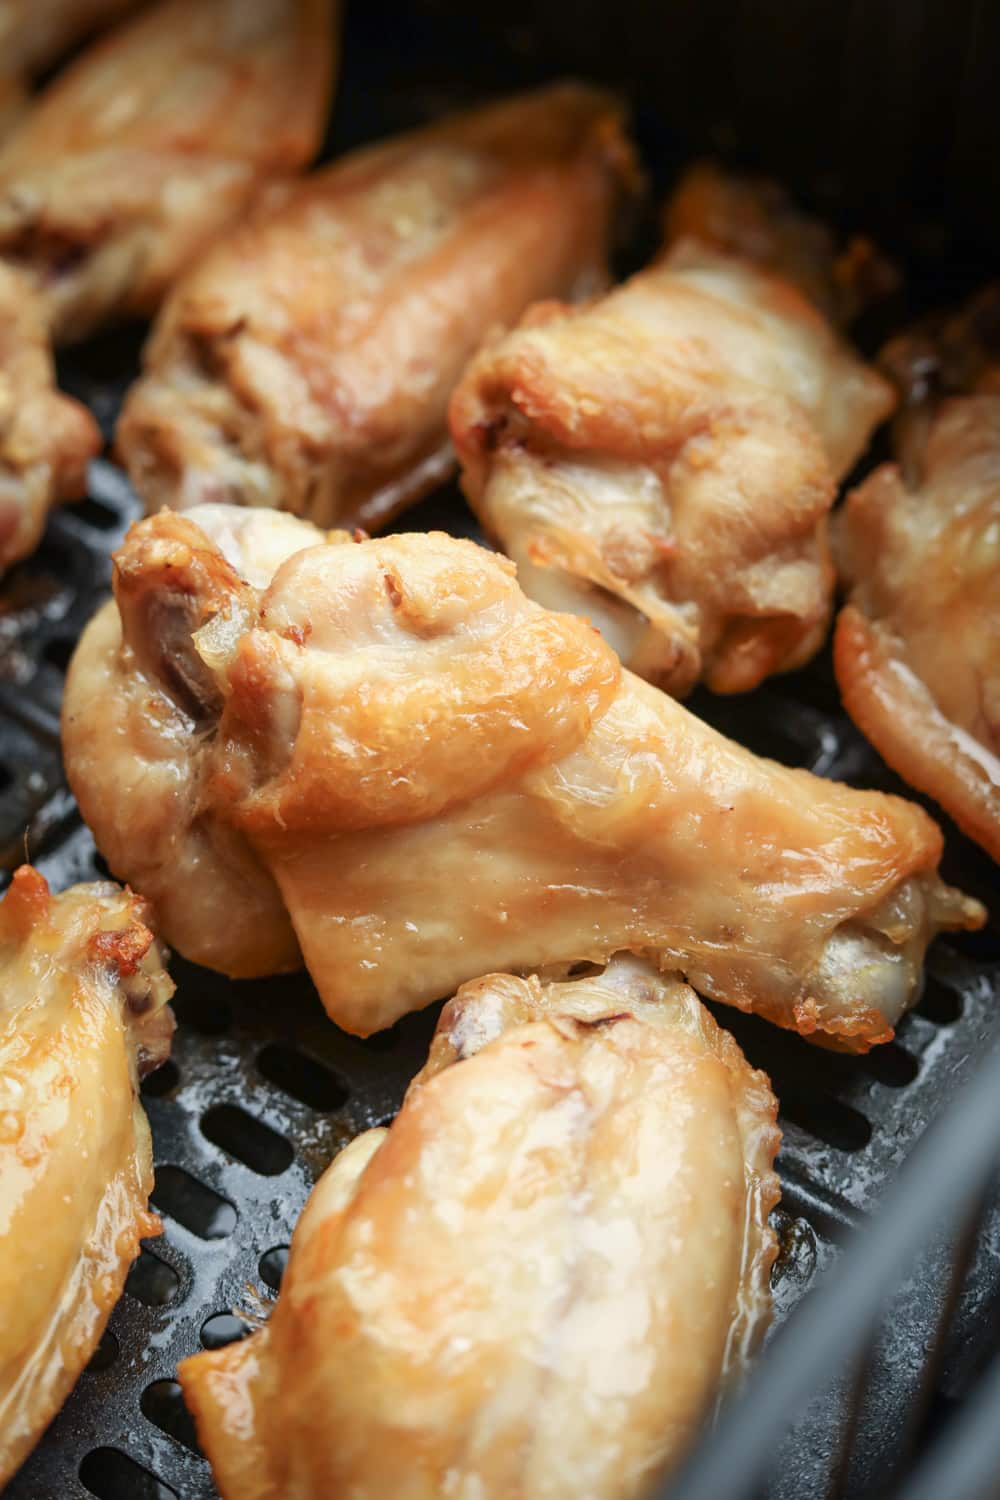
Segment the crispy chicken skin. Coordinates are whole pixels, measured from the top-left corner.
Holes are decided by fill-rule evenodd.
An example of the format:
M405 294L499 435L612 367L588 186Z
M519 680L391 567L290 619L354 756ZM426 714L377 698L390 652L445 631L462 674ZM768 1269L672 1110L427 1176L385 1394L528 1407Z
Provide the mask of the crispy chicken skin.
M601 629L628 667L680 697L700 679L719 692L748 691L770 673L799 666L819 648L828 626L833 580L825 529L838 478L849 469L892 404L890 385L862 363L788 280L691 238L669 247L656 263L604 297L574 310L555 303L533 307L516 330L485 348L469 367L451 402L451 432L463 469L463 490L486 528L517 563L523 588L545 605L585 614Z
M535 298L587 294L605 281L605 252L621 193L635 171L615 103L600 91L573 85L558 85L483 108L349 156L311 177L204 258L168 299L146 352L144 378L133 388L118 429L118 448L149 510L215 500L282 507L322 524L375 527L440 480L454 462L446 431L447 400L467 360L493 328L511 324Z
M325 1006L341 1027L366 1035L481 972L592 960L629 948L681 972L702 992L836 1044L858 1049L886 1039L914 994L927 941L941 927L979 925L982 908L939 883L940 832L924 812L901 799L861 792L756 758L623 669L598 633L577 617L543 610L520 593L510 561L439 533L353 542L344 535L290 555L263 591L241 576L193 519L164 512L134 526L116 557L115 604L86 631L70 670L64 709L65 764L81 808L112 868L151 897L166 937L189 957L242 974L267 970L266 933L286 934L273 879Z
M442 1013L428 1063L412 1084L394 1125L361 1135L336 1159L314 1191L297 1229L280 1297L267 1325L247 1340L185 1361L178 1372L225 1500L313 1500L348 1493L355 1500L501 1500L631 1500L680 1456L722 1379L740 1369L770 1317L768 1274L777 1246L766 1216L778 1198L776 1104L765 1076L750 1069L732 1038L718 1028L689 988L630 959L614 959L603 975L553 984L495 974L464 986Z
M800 211L781 185L767 178L730 173L710 162L700 162L687 170L669 200L665 217L668 243L691 238L722 253L745 259L792 282L833 324L847 326L870 304L890 294L900 283L897 269L865 236L853 235L842 245L826 224Z
M49 508L60 501L78 498L85 492L87 462L101 449L101 436L96 423L85 407L56 390L54 368L40 301L22 278L0 264L0 572L33 551L41 538Z
M159 1220L146 1209L153 1178L150 1135L138 1095L138 1077L166 1058L174 1022L167 1002L173 989L148 926L145 902L109 883L80 885L54 898L40 873L23 865L0 905L0 1328L0 1488L13 1473L55 1414L97 1345L143 1236L159 1233Z
M850 594L836 626L835 653L836 676L848 711L889 764L917 788L935 798L964 830L1000 861L1000 290L999 286L980 297L964 315L890 344L884 359L904 390L904 407L895 429L899 462L882 465L850 497L836 524L838 561Z
M138 0L0 0L0 72L5 77L30 79L55 62L78 41L110 23L137 5Z
M300 168L315 153L324 127L330 91L334 0L165 0L95 44L47 88L0 153L0 256L27 272L42 295L55 338L78 339L112 316L151 313L176 275L219 231L246 211L258 190Z

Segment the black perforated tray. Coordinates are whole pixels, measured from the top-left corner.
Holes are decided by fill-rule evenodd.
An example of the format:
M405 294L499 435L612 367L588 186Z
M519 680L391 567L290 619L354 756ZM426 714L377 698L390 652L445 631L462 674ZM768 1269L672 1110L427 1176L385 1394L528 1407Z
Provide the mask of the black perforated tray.
M157 1160L155 1202L165 1234L147 1243L91 1366L31 1458L6 1491L9 1500L138 1500L176 1495L201 1500L216 1494L175 1383L176 1362L188 1353L241 1335L234 1310L257 1316L277 1289L289 1236L311 1186L337 1149L359 1130L390 1119L413 1072L422 1063L435 1018L431 1010L365 1042L342 1035L327 1021L305 977L235 984L176 960L178 1028L171 1061L142 1086ZM715 1014L734 1031L753 1063L769 1071L783 1108L781 1256L773 1274L778 1322L830 1259L844 1231L862 1222L930 1116L945 1104L990 1028L1000 985L1000 933L993 919L984 934L939 941L931 951L923 997L892 1043L861 1059L833 1055L721 1006ZM58 713L64 671L79 631L109 587L109 553L140 510L119 470L102 459L93 466L89 500L53 516L41 550L0 585L0 865L7 873L28 855L57 887L107 874L65 788L59 756ZM468 21L416 25L405 9L373 5L350 25L332 143L338 147L408 125L479 86L514 85L547 70L521 31L477 53ZM738 701L696 697L694 709L759 752L861 785L904 791L843 715L825 656L806 671ZM921 1308L937 1296L929 1268L912 1284L878 1375L879 1420L859 1454L852 1486L856 1493L878 1468L880 1437L902 1421L923 1361ZM61 371L65 386L88 401L107 430L136 365L140 335L127 331L72 353ZM958 1341L932 1405L932 1416L960 1396L969 1365L959 1351L1000 1289L1000 1237L991 1221L979 1244L972 1281L960 1310ZM836 1407L792 1441L772 1495L798 1500L820 1493L838 1419ZM997 873L987 858L949 828L946 876L994 905ZM476 534L454 489L426 501L404 524ZM654 119L639 126L659 178L669 177L677 147Z

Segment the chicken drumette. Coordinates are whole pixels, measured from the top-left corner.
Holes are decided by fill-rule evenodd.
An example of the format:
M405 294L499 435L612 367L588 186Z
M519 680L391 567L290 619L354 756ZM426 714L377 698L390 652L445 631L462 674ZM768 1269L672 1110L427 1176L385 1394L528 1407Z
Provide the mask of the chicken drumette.
M837 486L893 403L890 385L860 360L795 285L807 265L819 277L824 265L795 219L766 253L751 254L737 216L717 206L711 235L704 186L696 203L684 187L673 218L704 236L671 239L657 262L602 298L574 310L553 302L530 309L520 327L483 350L465 374L451 404L451 431L463 468L463 488L485 526L517 564L523 588L542 603L588 615L633 670L680 696L702 677L717 692L751 689L768 673L798 666L819 648L828 624L834 582L825 529Z
M939 882L940 831L921 809L897 798L862 792L758 759L622 668L600 635L576 616L546 611L520 593L510 561L439 533L354 542L342 535L295 552L312 528L261 513L258 526L281 525L288 556L263 590L241 574L232 535L229 560L211 538L231 509L192 517L164 514L137 524L116 556L115 598L86 631L70 670L63 716L66 766L82 810L112 868L153 899L165 936L190 957L235 974L259 973L296 962L296 938L330 1015L349 1030L368 1034L480 972L606 958L619 949L646 954L708 994L840 1046L863 1049L887 1038L914 994L926 944L939 928L980 924L982 908Z
M10 1477L59 1408L97 1344L143 1236L159 1233L159 1221L146 1208L153 1177L149 1130L138 1096L138 1076L161 1063L168 1052L174 1022L167 1002L173 989L149 929L145 903L110 883L81 885L53 898L42 875L26 865L17 871L0 907L0 1488Z
M579 296L604 283L606 248L622 188L635 173L615 102L596 90L564 85L501 102L358 152L313 175L253 222L224 239L177 288L161 314L146 354L146 373L128 398L117 441L136 487L151 508L217 501L279 506L322 523L377 526L444 476L453 463L446 423L447 401L466 362L493 328L510 324L539 296Z
M40 293L55 338L77 339L111 316L151 313L174 277L225 225L238 218L264 186L285 177L312 157L323 132L330 89L334 0L164 0L93 45L50 84L0 151L0 258L24 271Z
M902 388L905 403L895 428L899 462L881 466L850 496L836 526L838 561L851 595L836 624L835 661L838 682L849 712L886 760L913 785L935 798L967 833L1000 860L1000 286L981 296L963 315L900 339L888 347L883 360Z
M768 1273L777 1246L766 1216L778 1198L776 1105L765 1076L750 1069L732 1038L717 1027L690 989L630 958L616 958L602 975L552 984L497 974L466 985L443 1011L429 1057L391 1128L368 1131L339 1155L315 1190L295 1234L280 1297L267 1325L248 1340L185 1361L179 1375L225 1500L312 1500L348 1494L357 1500L437 1500L441 1496L518 1496L522 1500L634 1500L682 1453L723 1378L741 1369L770 1316Z

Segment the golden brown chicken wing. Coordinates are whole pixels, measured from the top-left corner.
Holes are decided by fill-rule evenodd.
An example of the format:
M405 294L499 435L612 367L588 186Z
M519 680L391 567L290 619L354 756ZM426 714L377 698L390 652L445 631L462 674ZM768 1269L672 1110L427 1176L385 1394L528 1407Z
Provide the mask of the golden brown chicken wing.
M118 446L137 488L151 509L217 500L283 507L324 524L376 526L441 479L453 462L446 429L447 399L466 361L493 328L510 324L536 297L580 295L603 283L606 246L621 188L634 171L614 101L594 90L565 84L496 104L357 153L306 180L271 213L225 239L178 287L161 314L146 354L146 374L130 395L118 431Z
M267 1325L247 1341L184 1361L179 1376L225 1500L312 1500L348 1494L357 1500L437 1500L440 1496L565 1500L632 1500L679 1458L723 1377L741 1368L769 1319L768 1272L777 1247L766 1216L778 1198L776 1104L764 1075L750 1070L733 1039L717 1027L690 989L632 959L615 959L601 976L549 984L497 974L466 985L442 1013L430 1056L391 1128L368 1131L340 1154L316 1188L296 1231L280 1297Z
M322 135L330 88L334 0L165 0L95 44L48 87L0 153L0 256L28 274L42 295L55 338L77 339L111 316L151 313L174 277L223 227L241 215L262 186L286 176L311 158Z
M159 1232L159 1221L146 1209L153 1178L149 1129L138 1096L138 1076L165 1059L174 1022L167 1003L173 987L162 966L142 901L110 884L81 885L53 898L41 874L24 865L0 905L0 1488L49 1424L97 1344L142 1237Z
M767 178L730 173L709 162L699 162L685 173L668 201L666 219L668 243L692 238L725 254L739 257L789 280L835 325L848 325L869 305L889 295L900 283L897 269L865 236L853 235L842 245L827 225L798 208L781 185Z
M554 304L532 308L517 330L483 350L467 371L451 403L451 431L463 468L463 489L486 528L517 563L522 587L543 604L588 615L631 669L679 696L702 678L717 692L746 691L769 673L799 666L820 647L829 618L833 579L825 525L836 487L892 404L890 386L857 358L789 281L693 239L674 244L656 263L604 297L576 310Z
M0 571L33 551L41 537L50 506L61 501L80 497L85 491L87 462L100 450L101 436L95 420L82 405L58 392L42 309L37 297L21 278L0 264Z
M851 592L835 631L835 663L838 682L849 712L886 760L914 786L934 797L969 835L1000 861L1000 291L999 287L979 299L964 316L890 345L885 357L908 397L896 429L900 462L881 466L850 497L837 523L838 561Z
M508 561L450 536L418 534L355 543L344 537L291 554L265 590L252 586L192 520L165 512L135 526L116 557L115 604L86 631L69 673L64 710L65 763L82 810L111 866L152 899L167 938L191 958L244 975L295 960L289 921L330 1015L347 1030L368 1034L483 971L592 960L626 949L650 955L707 994L856 1049L888 1038L915 990L926 943L939 927L979 925L981 908L937 880L941 834L923 811L897 798L860 792L757 759L630 674L584 620L543 610L523 597Z
M140 0L0 0L0 72L4 79L31 79L54 63L77 42L134 8Z

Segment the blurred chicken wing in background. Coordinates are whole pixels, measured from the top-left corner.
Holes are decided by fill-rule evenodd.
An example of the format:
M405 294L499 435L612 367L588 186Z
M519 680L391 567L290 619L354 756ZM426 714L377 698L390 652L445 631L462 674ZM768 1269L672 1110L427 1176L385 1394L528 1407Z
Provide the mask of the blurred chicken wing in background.
M619 201L636 173L616 102L598 90L564 84L494 104L350 155L314 174L255 221L226 238L178 286L160 315L145 356L145 373L128 398L118 431L118 449L148 510L216 501L281 507L321 524L377 527L444 477L454 463L446 425L447 399L466 362L493 329L511 324L537 297L585 295L606 282L605 257Z
M33 551L39 542L51 505L83 496L88 462L101 448L101 435L92 414L83 406L55 389L55 373L40 299L22 277L0 264L0 572Z
M43 300L53 336L60 341L78 339L112 317L151 314L174 278L224 227L245 212L262 188L297 171L316 153L326 122L333 71L335 0L163 0L91 46L44 90L0 152L0 257L29 277Z
M895 429L898 462L880 466L849 498L836 523L837 557L850 597L839 618L835 638L835 667L845 706L885 760L914 786L936 799L964 831L1000 861L1000 285L982 294L961 315L920 329L889 344L883 363L899 382L904 402Z

